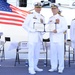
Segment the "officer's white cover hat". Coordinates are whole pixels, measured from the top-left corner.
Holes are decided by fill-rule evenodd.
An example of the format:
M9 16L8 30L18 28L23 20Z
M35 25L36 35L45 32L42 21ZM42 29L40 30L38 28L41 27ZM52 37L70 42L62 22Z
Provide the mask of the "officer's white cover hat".
M51 6L51 8L59 8L59 5L55 3L52 3Z
M34 5L34 7L39 8L43 7L42 6L40 2L35 2Z

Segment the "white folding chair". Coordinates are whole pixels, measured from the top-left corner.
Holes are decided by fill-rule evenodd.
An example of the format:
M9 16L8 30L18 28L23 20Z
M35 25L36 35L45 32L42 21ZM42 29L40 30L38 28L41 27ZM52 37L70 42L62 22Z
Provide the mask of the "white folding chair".
M20 63L20 54L28 54L28 45L27 41L22 41L18 43L18 48L17 46L16 53L15 64L14 64L16 67L16 63L17 61L19 65Z
M6 59L5 58L4 46L5 42L4 41L0 41L0 57L2 62L2 59Z

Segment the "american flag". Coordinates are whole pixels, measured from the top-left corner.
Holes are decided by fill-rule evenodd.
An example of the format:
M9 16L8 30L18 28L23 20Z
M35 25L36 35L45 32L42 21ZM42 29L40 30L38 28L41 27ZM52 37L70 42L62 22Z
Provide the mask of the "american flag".
M11 25L22 26L23 23L28 13L29 15L30 12L22 10L6 2L8 1L5 0L0 0L0 25Z

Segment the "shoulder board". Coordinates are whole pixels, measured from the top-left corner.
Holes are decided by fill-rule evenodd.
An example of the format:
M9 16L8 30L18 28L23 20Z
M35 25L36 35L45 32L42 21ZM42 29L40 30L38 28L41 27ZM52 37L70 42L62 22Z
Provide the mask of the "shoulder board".
M52 16L50 17L48 18L50 18L54 17Z
M63 15L59 14L61 17L65 17Z
M40 15L43 17L44 17L42 14Z
M31 14L33 14L33 12L28 13Z
M61 15L59 15L62 17L65 17Z

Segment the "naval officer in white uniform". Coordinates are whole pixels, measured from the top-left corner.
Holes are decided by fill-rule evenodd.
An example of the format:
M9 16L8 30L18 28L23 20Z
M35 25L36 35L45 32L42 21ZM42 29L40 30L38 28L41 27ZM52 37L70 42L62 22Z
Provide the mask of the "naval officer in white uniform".
M44 17L40 14L41 8L42 7L40 3L38 2L34 4L34 12L33 13L28 15L24 22L23 27L24 29L28 31L28 45L29 49L28 52L29 50L28 55L29 65L29 69L28 69L30 74L35 74L37 70L38 71L42 71L44 70L37 67L40 51L40 45L42 36L41 32L37 32L34 28L34 24L37 23L44 23Z
M49 18L49 22L47 23L51 24L55 24L56 25L55 28L56 26L55 31L54 29L51 33L50 31L50 55L51 65L51 69L48 70L51 72L56 71L58 67L58 72L61 73L63 72L64 68L64 33L67 29L67 25L66 21L64 17L60 15L59 10L60 12L59 7L58 5L53 3L51 6L51 10L53 14L53 16Z

